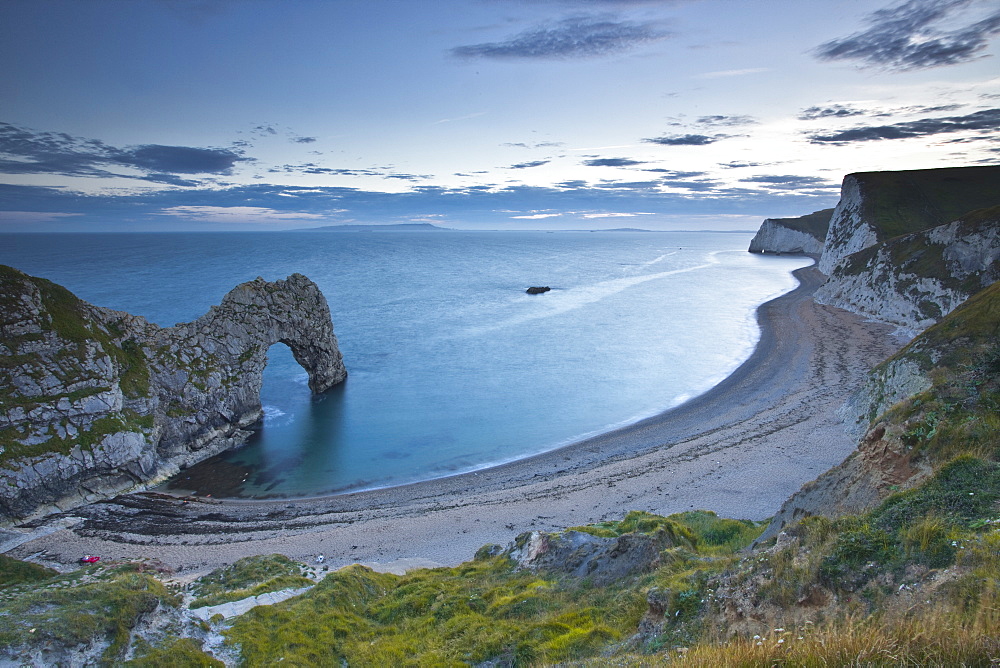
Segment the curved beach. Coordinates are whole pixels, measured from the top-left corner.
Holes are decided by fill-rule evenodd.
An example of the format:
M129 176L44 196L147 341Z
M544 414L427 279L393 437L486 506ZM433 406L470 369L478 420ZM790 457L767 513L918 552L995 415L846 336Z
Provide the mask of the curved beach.
M664 514L693 509L709 509L725 516L760 520L773 515L788 496L850 453L855 447L835 412L868 370L898 348L888 326L867 322L848 312L814 303L812 295L825 278L813 266L795 271L800 287L758 308L761 337L752 356L720 385L676 408L624 428L530 458L481 471L399 487L314 499L249 501L181 498L141 492L84 507L39 523L29 535L11 535L12 556L56 564L73 564L82 553L98 554L107 559L154 557L190 577L248 555L277 552L308 562L323 553L330 569L356 562L395 572L413 566L452 565L470 559L478 547L488 543L506 543L519 533L531 529L552 530L620 517L634 508Z

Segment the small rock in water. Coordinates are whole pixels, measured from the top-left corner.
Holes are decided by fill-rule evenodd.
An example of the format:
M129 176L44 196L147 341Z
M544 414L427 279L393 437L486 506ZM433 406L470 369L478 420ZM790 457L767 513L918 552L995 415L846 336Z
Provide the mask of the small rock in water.
M545 292L550 291L551 288L547 286L531 286L526 291L527 294L540 294Z

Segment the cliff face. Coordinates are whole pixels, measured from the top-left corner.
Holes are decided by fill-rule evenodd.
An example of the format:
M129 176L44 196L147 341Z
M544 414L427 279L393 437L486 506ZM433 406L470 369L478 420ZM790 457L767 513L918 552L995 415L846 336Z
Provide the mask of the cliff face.
M831 275L836 264L846 256L898 236L920 231L956 220L970 211L1000 205L1000 166L883 172L852 173L844 178L840 201L834 211L818 268L827 275Z
M840 199L832 215L822 255L818 264L818 269L829 276L837 262L843 257L873 245L878 242L878 233L872 222L863 213L864 205L861 175L847 175L843 180Z
M758 542L774 537L786 525L807 515L835 516L869 510L895 490L911 488L930 476L936 467L956 454L954 444L959 442L965 451L997 452L1000 447L1000 434L997 430L996 403L1000 396L995 392L1000 373L1000 282L996 282L973 296L937 324L921 333L898 353L873 369L864 385L857 390L841 411L852 433L860 438L859 448L842 463L806 485L786 501Z
M830 271L830 278L816 293L816 300L914 331L919 331L933 325L972 295L1000 278L1000 206L970 213L960 220L919 232L901 236L844 257Z
M260 392L268 347L279 342L286 344L309 375L310 389L322 392L346 377L325 298L313 282L297 273L282 281L267 282L260 278L236 287L200 319L164 329L139 317L90 305L58 285L0 265L0 511L0 519L9 520L106 497L170 475L184 467L241 443L249 433L244 429L261 417Z
M768 253L780 253L818 255L822 253L827 230L833 210L829 209L798 218L784 219L765 219L749 247L749 252Z

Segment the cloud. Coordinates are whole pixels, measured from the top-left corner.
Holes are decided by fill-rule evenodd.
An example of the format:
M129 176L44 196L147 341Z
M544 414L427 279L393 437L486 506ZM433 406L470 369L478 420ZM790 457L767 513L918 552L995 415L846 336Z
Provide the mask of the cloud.
M1000 131L1000 108L993 108L962 116L923 119L878 126L860 126L831 134L809 134L809 142L816 144L832 143L837 144L851 142L920 137L964 131Z
M549 160L540 160L536 161L522 163L518 163L510 166L510 169L523 169L541 166L549 163Z
M549 218L558 217L562 215L561 213L535 213L537 214L524 215L512 216L512 218L517 219L544 219Z
M458 117L441 119L431 124L435 125L471 119L483 116L488 114L489 112L484 111L482 112L478 112L472 113Z
M178 146L144 145L125 152L115 160L124 165L160 172L189 174L206 173L224 174L228 172L237 162L246 159L226 149L209 149Z
M420 175L391 172L388 167L376 168L338 168L322 167L313 162L296 165L287 164L269 169L269 173L296 173L310 175L360 176L372 176L398 180L408 180L413 181L430 179L430 175Z
M834 184L825 179L819 177L788 175L762 175L740 179L739 182L761 184L772 188L787 189L815 188L818 186L834 186ZM838 188L840 184L836 184Z
M500 146L522 148L541 148L560 147L565 144L562 142L542 142L530 144L522 142L509 142L501 144Z
M699 134L686 134L682 135L668 135L656 138L646 138L642 139L643 142L669 146L696 146L707 145L728 137L727 135L720 135L710 136Z
M756 124L757 120L751 116L745 115L734 115L730 116L722 115L711 115L699 117L695 123L705 126L720 126L725 127L742 126Z
M909 0L877 11L867 17L868 29L843 38L833 40L820 45L815 52L820 60L858 60L862 66L878 66L893 70L912 70L967 62L980 56L992 38L1000 33L1000 10L984 16L980 13L974 19L968 15L955 17L961 11L979 3L969 0ZM960 22L960 27L948 29L938 27L947 20L953 25Z
M719 166L725 168L734 168L757 167L762 166L766 163L751 162L739 161L733 161L726 163L719 163Z
M624 167L645 164L645 162L626 158L596 158L583 161L583 164L587 166L614 167Z
M276 222L322 220L326 217L315 213L280 211L272 208L245 206L174 206L161 210L159 214L197 221L213 223L272 223Z
M623 52L639 45L664 39L669 35L651 23L636 23L612 20L605 17L583 16L568 18L551 25L539 27L522 32L504 41L455 47L450 51L454 56L465 58L515 59L538 59L591 57Z
M46 212L24 211L0 211L0 225L13 223L22 224L33 224L54 222L64 218L84 215L79 213Z
M771 68L744 68L742 69L738 69L718 71L708 72L697 75L693 78L701 78L705 79L722 78L767 72Z
M151 144L122 148L113 146L98 140L74 137L65 133L40 132L0 122L0 172L14 174L50 174L74 176L131 178L175 185L195 185L199 183L176 178L174 174L228 174L237 162L249 160L231 149L205 148ZM114 168L131 168L148 173L140 177Z
M298 143L313 143L317 141L317 137L305 136L295 136L291 138L291 142Z
M826 107L814 106L802 110L797 118L800 120L811 120L831 118L840 118L858 116L864 115L868 112L845 105L838 104L834 104Z
M643 171L645 171L664 174L662 178L685 179L707 175L707 172L699 171L680 171L661 168L651 168Z

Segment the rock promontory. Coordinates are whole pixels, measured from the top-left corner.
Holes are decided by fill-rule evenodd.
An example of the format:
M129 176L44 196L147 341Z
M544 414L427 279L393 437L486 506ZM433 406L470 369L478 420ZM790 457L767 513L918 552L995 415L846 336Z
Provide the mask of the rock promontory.
M933 169L855 173L845 176L842 184L841 197L833 213L818 267L824 274L832 275L836 264L849 255L901 235L917 232L955 221L969 212L1000 204L1000 166L982 166Z
M834 209L825 209L808 215L796 218L765 219L749 246L749 252L762 253L819 255L823 252L824 242L831 218Z
M10 521L67 508L140 487L243 442L262 415L260 392L269 346L285 343L309 376L309 388L319 394L347 377L326 300L314 282L299 273L271 283L260 278L238 285L198 320L162 328L134 315L88 304L57 284L0 265L0 521Z

